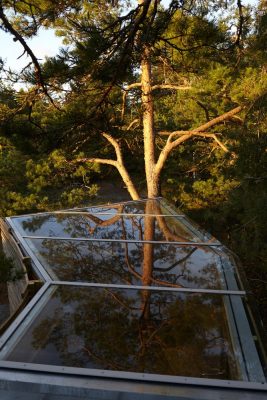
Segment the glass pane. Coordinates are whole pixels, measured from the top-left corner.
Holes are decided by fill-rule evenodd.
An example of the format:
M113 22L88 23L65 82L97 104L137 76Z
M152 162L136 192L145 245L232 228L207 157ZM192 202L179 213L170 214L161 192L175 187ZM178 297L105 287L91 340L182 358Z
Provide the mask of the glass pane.
M145 201L136 201L118 204L107 205L101 206L97 206L81 208L74 211L80 211L92 213L102 213L121 214L125 213L134 214L157 214L161 215L161 214L165 215L170 213L159 200L149 200ZM181 214L179 211L179 215ZM149 207L148 205L149 202Z
M195 242L200 240L188 227L183 224L182 219L169 216L166 217L160 216L155 217L150 215L145 216L135 215L130 216L114 215L113 216L100 214L96 216L92 214L60 214L42 214L33 216L23 217L12 219L15 225L22 235L36 236L82 238L110 239L123 240L171 241L184 242L190 241Z
M121 371L162 374L167 375L239 380L243 378L236 357L241 355L238 348L233 348L229 331L229 324L223 296L191 294L185 294L174 292L101 288L83 288L71 286L58 286L36 316L28 315L28 327L22 332L16 331L18 339L4 359L11 361Z
M185 246L179 246L172 244L153 244L110 242L88 242L67 240L35 239L28 239L27 242L37 257L50 275L56 279L68 281L81 281L105 283L119 284L142 285L220 289L224 288L223 275L221 269L220 257L211 249L207 247Z

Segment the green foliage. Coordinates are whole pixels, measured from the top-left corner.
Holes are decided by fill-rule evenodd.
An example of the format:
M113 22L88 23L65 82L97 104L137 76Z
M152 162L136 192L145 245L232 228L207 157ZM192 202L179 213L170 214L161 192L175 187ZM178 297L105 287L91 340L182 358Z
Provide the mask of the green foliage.
M38 27L53 27L69 47L61 50L58 56L46 60L41 67L50 92L59 109L55 108L47 98L32 88L17 93L11 88L0 87L0 117L1 141L0 178L1 212L7 214L85 204L97 191L93 183L100 174L110 174L111 167L99 171L96 165L76 163L77 158L96 157L115 159L114 148L101 138L100 132L107 132L117 139L123 151L128 170L136 175L140 188L144 185L140 88L131 91L127 96L124 119L122 120L122 90L129 84L140 81L140 60L143 43L150 43L154 84L187 86L188 90L153 90L156 132L193 129L240 105L244 108L238 115L213 127L212 131L229 151L223 151L216 141L209 137L192 137L173 151L166 164L162 179L162 193L180 205L210 231L237 250L251 267L266 271L266 228L263 222L266 217L266 196L264 186L266 181L267 89L266 56L266 7L262 1L254 12L250 6L243 7L242 31L235 1L198 1L172 2L172 8L166 10L159 5L156 15L150 10L139 26L135 25L140 16L140 9L128 4L131 8L123 13L124 1L70 1L54 2L42 0L33 0L30 5L26 2L16 2L17 12L12 22L25 37L34 36ZM156 156L166 144L166 136L156 135ZM29 69L21 76L32 85L35 81L34 70ZM5 1L4 5L12 14L13 2Z
M18 271L14 265L13 261L5 256L4 252L0 249L0 283L8 282L17 280L21 278L22 278L23 274L22 272Z
M92 197L96 195L98 188L96 184L90 185L90 178L100 172L98 165L82 166L73 162L68 162L63 152L55 149L48 157L37 161L29 159L26 164L26 168L27 188L28 194L22 194L14 192L9 192L8 198L12 203L12 207L18 212L22 212L26 210L44 210L54 208L61 208L67 206L79 206L87 202Z
M229 192L239 185L238 181L226 179L222 176L218 177L212 178L205 180L195 181L192 186L192 192L190 193L184 191L181 193L180 200L189 207L196 209L209 208L215 207L228 200Z

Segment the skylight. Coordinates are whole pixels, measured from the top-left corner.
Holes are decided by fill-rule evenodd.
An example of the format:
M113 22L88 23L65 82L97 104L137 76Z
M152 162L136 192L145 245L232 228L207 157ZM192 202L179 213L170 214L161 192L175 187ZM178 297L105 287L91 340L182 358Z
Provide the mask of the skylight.
M257 385L266 390L264 370L254 330L247 316L247 295L240 282L234 261L225 248L216 240L205 232L201 232L186 217L162 199L151 200L36 214L7 218L7 222L26 253L31 257L33 267L37 276L44 281L44 285L31 302L0 339L0 367L31 371L51 371L51 365L54 373L112 378L169 383L208 384L234 387L243 383Z

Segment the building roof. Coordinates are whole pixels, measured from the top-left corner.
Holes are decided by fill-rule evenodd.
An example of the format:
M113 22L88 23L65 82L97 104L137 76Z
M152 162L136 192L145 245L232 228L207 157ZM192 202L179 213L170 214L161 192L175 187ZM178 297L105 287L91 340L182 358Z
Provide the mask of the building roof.
M47 392L63 396L82 396L84 392L111 399L117 393L124 393L125 399L141 396L162 396L159 398L194 398L194 391L203 392L203 399L225 390L234 396L243 391L257 396L266 395L267 387L260 341L247 304L248 294L239 278L239 273L231 253L214 238L197 227L181 212L161 198L13 217L6 219L13 235L22 247L24 254L30 257L34 271L43 282L43 286L0 339L0 371L5 374L1 384L16 391L14 372L26 390L34 384L37 392L47 386Z

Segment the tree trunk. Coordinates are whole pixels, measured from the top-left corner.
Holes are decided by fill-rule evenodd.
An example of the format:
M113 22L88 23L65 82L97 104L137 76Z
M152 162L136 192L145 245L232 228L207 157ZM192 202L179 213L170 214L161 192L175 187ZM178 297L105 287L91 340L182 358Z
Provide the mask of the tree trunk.
M154 118L154 109L152 93L152 77L151 73L150 50L147 44L146 46L145 44L143 52L141 66L142 99L143 117L143 126L144 148L144 153L145 169L147 185L147 192L148 198L153 198L159 196L159 180L157 175L155 175L155 141Z

